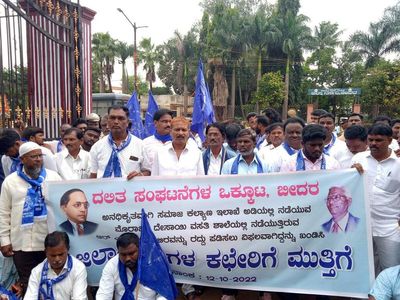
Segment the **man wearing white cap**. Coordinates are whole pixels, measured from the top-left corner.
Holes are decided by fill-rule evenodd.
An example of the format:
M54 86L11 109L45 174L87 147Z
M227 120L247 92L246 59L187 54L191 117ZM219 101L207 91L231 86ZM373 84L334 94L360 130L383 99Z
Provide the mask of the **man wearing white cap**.
M100 116L95 113L91 113L85 117L88 127L91 127L100 128Z
M37 144L33 142L26 142L19 147L19 151L21 163L15 172L6 177L3 183L0 196L0 242L2 254L6 257L12 256L18 272L19 278L19 295L21 295L26 288L31 270L45 258L43 241L48 232L46 203L47 199L47 192L46 188L43 184L44 181L59 181L61 179L57 173L43 167L43 159L42 148Z

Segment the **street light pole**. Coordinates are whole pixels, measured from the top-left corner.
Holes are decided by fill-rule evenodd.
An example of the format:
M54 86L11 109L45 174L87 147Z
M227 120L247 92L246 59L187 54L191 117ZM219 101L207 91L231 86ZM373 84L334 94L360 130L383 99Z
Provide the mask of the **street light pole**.
M147 28L149 26L137 26L135 21L133 24L128 17L126 15L121 8L117 8L118 11L124 15L124 16L134 29L134 51L133 55L134 63L134 90L137 91L137 52L136 33L137 29L143 28Z

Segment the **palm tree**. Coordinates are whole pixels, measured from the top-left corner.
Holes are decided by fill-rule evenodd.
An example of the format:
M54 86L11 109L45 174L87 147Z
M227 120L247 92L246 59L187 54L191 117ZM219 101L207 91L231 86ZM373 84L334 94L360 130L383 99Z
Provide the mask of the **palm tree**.
M314 36L312 40L312 48L317 50L321 50L327 48L333 48L337 47L340 43L339 38L343 31L344 30L339 30L338 31L339 27L337 23L332 23L328 21L324 21L319 24L319 27L315 26L314 32Z
M311 30L306 24L310 19L306 16L301 14L299 15L295 15L289 12L283 17L277 16L276 20L276 24L281 33L282 50L286 55L285 88L285 96L283 105L282 110L282 119L286 120L287 115L289 96L289 91L290 67L295 56L301 57L301 50L304 48L310 48L311 38Z
M400 51L400 41L397 28L389 22L385 22L381 21L383 22L372 23L371 22L367 33L360 31L355 32L350 38L352 44L366 59L366 67L368 68L373 66L386 54Z
M146 79L149 83L150 90L152 90L152 83L155 82L156 78L155 66L159 61L161 57L160 52L156 49L155 45L151 43L151 38L145 38L140 42L139 47L139 62L143 62L144 63L143 67L146 72Z
M128 45L128 44L124 42L118 41L117 43L116 52L120 60L119 63L123 64L122 65L122 92L127 94L128 90L128 75L126 69L126 62L127 58L133 56L134 49L134 45Z

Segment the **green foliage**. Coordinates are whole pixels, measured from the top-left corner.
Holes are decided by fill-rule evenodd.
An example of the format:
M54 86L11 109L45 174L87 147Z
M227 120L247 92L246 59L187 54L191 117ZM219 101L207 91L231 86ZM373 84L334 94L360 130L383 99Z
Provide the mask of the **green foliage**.
M153 95L171 95L172 93L172 92L169 88L165 87L153 87L152 92Z
M254 105L257 101L262 109L270 107L277 109L280 108L284 98L284 90L285 88L281 73L279 72L270 72L263 75L259 83L259 88L255 95L251 101Z

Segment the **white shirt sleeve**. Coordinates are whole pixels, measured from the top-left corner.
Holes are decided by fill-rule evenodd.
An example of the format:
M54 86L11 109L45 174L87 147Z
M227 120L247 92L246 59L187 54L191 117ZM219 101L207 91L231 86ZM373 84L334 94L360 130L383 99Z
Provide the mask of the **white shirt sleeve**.
M199 153L199 157L197 165L197 174L195 175L205 175L204 168L203 160L202 156L202 152L200 150Z
M99 300L108 300L113 299L114 289L115 285L113 265L112 265L111 261L109 261L104 268L102 274L99 284L99 288L96 294L96 299Z
M151 170L151 176L158 176L159 174L159 168L158 155L158 151L154 154L153 161L153 162Z
M72 295L71 300L87 300L87 273L85 265L83 263L79 264L75 263L74 268L77 268L77 271L75 275L74 282L73 280Z
M42 264L41 264L33 269L29 278L29 282L28 284L27 291L24 297L24 300L37 300L38 298L39 290L39 286L41 278L41 268Z

